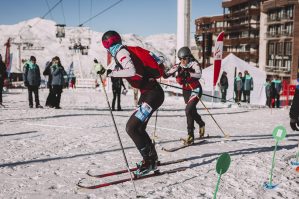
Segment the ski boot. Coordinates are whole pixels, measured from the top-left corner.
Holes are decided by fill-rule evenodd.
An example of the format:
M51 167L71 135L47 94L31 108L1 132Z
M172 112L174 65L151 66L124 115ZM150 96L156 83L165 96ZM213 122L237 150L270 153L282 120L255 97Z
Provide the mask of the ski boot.
M205 124L202 120L199 125L199 138L203 138L205 134Z
M187 135L189 136L185 139L182 139L184 145L190 145L194 144L194 134L193 136L191 135Z
M144 159L140 162L136 164L138 169L137 170L133 172L135 177L137 178L145 175L152 171L154 171L154 173L157 169L158 159L157 153L153 144L149 145L147 145L147 146L139 150L143 158Z
M190 129L188 129L188 137L186 139L182 139L184 145L190 145L194 144L194 128Z

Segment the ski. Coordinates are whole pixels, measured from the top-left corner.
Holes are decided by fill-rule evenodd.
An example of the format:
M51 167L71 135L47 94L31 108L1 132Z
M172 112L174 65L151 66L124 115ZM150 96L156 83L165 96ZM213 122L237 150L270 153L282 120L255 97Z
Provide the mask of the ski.
M203 143L207 141L204 139L197 142L192 143L194 144L186 144L179 146L168 149L163 147L162 150L168 152L174 152L187 147L192 146L203 144Z
M78 182L77 185L78 187L86 189L96 189L113 185L115 185L126 182L131 180L131 178L125 178L123 179L114 181L103 183L102 183L95 185L83 185L82 180L83 182L83 179ZM139 180L148 178L152 177L159 176L166 174L170 174L182 171L184 171L190 167L180 167L178 168L169 170L161 171L157 170L153 173L151 173L141 176L134 176L133 178L134 182L135 180Z
M122 170L111 172L100 174L92 174L89 170L86 174L89 176L97 178L102 178L111 176L118 175L126 173L128 173L128 169L123 169L125 170ZM181 159L168 161L166 162L161 162L159 161L157 165L158 166L162 166L174 164L187 161L189 160L187 158L183 158ZM139 168L135 167L130 169L130 172L136 171Z

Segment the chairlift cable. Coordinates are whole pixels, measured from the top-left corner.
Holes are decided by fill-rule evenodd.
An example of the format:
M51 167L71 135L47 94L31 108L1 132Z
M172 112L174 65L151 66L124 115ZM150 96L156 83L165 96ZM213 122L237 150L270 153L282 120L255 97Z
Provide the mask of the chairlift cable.
M46 4L47 4L48 10L50 10L50 6L48 0L45 0ZM54 19L51 11L50 13L51 18L54 22Z
M90 0L90 19L92 16L92 12L93 0ZM89 26L92 27L92 23L90 22Z
M55 8L64 0L61 0L55 4L52 8L48 10L49 11L40 18L43 19Z
M63 2L61 2L62 15L63 15L64 24L66 24L66 20L64 10Z
M46 12L47 13L43 15L40 20L39 20L34 24L28 27L31 28L41 21L41 19L44 19L50 12L51 14L51 11L59 5L63 0L58 1L51 9L50 9ZM19 35L21 35L22 32L25 27L26 27L28 26L23 26L23 29L22 27L18 34Z
M80 6L80 0L78 0L78 9L79 21L79 25L81 21L81 17Z
M105 9L101 11L97 14L83 22L84 23L79 24L79 27L83 26L84 24L90 21L100 15L112 8L118 4L122 1L124 0L120 0L118 1Z

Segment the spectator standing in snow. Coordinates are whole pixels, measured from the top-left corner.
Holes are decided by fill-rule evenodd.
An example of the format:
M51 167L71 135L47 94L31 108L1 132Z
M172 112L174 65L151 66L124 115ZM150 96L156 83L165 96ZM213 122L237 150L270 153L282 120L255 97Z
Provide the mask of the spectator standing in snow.
M55 107L54 106L54 99L55 101L54 97L52 83L52 79L51 70L52 62L48 61L46 64L45 70L44 70L43 74L44 76L48 76L47 87L49 90L49 92L48 97L47 97L45 106L47 106L51 108Z
M224 70L220 79L219 86L220 86L221 94L222 97L221 102L226 102L226 98L228 86L228 81L227 74Z
M115 111L115 103L117 99L117 111L122 111L121 104L121 88L124 87L122 88L126 89L122 79L123 78L111 77L112 85L113 96L112 103L112 110Z
M6 72L6 68L5 64L2 60L2 57L0 53L0 108L3 107L4 107L2 99L2 95L4 83L5 78L7 77Z
M275 75L273 80L272 81L275 91L274 96L275 101L274 105L276 108L280 108L280 96L282 89L282 84L281 80L280 80L278 75Z
M237 77L235 77L234 84L234 91L236 96L235 101L236 102L240 102L241 100L242 89L243 87L242 74L243 73L239 72Z
M59 57L55 56L52 60L52 64L50 68L51 72L51 76L52 80L51 84L53 89L53 105L55 108L56 109L61 109L60 104L61 98L61 94L63 91L63 87L65 82L64 78L67 74L62 65Z
M253 78L252 78L247 70L245 70L243 80L243 88L244 102L250 103L250 94L253 89Z
M96 76L97 74L96 73L97 71L101 71L103 68L103 66L100 61L99 63L98 61L95 57L94 62L94 69ZM99 85L99 90L101 90L100 85L102 83L100 79L97 77L96 78L96 83L98 87Z
M265 85L264 83L265 87L266 99L266 104L270 109L271 105L271 83L269 79L267 77L266 81Z
M39 66L36 63L36 58L33 56L31 56L29 61L26 62L24 66L24 84L28 89L29 108L33 108L33 102L32 93L34 93L35 98L36 108L44 108L40 105L39 96L39 92L38 92L41 81L40 72Z

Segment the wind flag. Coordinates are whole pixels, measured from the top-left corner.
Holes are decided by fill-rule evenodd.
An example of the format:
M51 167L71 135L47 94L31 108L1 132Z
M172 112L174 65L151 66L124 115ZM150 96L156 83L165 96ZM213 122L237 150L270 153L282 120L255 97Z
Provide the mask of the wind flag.
M213 85L215 88L218 79L221 68L221 64L223 51L223 44L224 32L219 33L219 34L215 43L214 56L214 74Z

